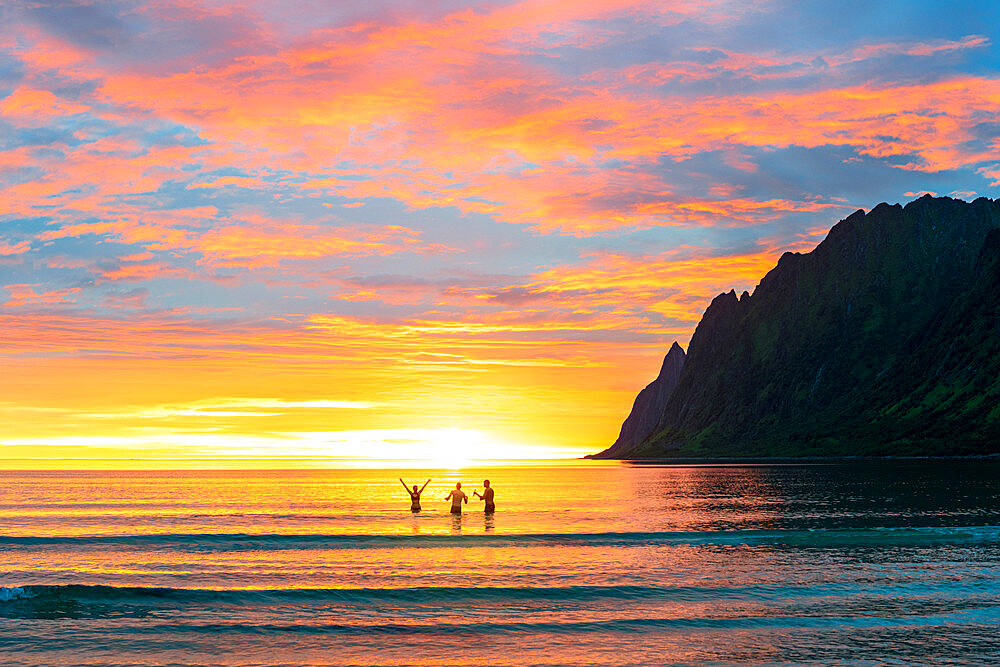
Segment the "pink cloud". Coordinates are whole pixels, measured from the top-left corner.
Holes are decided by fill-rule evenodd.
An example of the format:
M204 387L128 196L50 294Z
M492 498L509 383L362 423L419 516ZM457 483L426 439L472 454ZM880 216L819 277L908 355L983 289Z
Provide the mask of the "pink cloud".
M936 40L928 42L902 42L866 45L845 53L827 59L831 65L839 65L889 55L929 56L939 54L986 47L990 45L990 40L982 35L969 35L959 40Z
M24 253L29 251L31 247L31 243L28 241L23 241L12 244L0 241L0 256L10 256Z
M49 91L28 89L22 86L16 89L7 97L0 101L0 115L8 121L18 126L38 127L46 125L52 122L54 118L81 113L89 110L89 106L72 102L58 97Z
M436 254L451 251L446 246L421 242L418 232L398 226L328 226L270 219L257 214L245 214L225 225L213 227L198 236L192 243L192 248L203 254L205 263L217 266L255 268L276 266L283 261L312 260L329 257L388 255L404 252L429 253Z
M576 3L519 3L478 11L459 11L427 21L374 22L314 30L287 44L264 40L252 54L244 44L229 57L198 65L182 59L161 70L106 69L91 55L30 30L24 38L34 52L23 60L35 74L57 67L66 76L99 83L94 100L105 119L125 123L163 119L196 127L207 144L153 148L134 156L135 142L108 138L70 149L58 168L24 152L0 156L2 162L43 168L43 178L13 185L0 214L27 215L113 211L120 196L154 191L167 180L184 181L189 189L274 188L273 173L288 171L281 184L350 198L391 197L417 209L445 205L547 230L583 234L612 229L671 224L713 224L717 215L727 224L753 224L769 219L767 211L814 210L816 203L772 200L749 203L720 183L710 200L692 196L682 202L669 183L656 177L655 161L736 147L851 145L871 157L895 156L901 143L918 159L902 168L931 171L973 165L987 156L969 143L971 127L997 115L1000 81L983 77L962 77L914 85L856 85L817 91L686 98L667 97L656 89L669 78L705 79L724 73L749 77L797 76L814 65L803 55L726 53L710 63L655 63L598 71L581 79L566 78L522 55L560 34L589 43L615 35L579 29L593 20L642 12L649 25L665 25L695 14L702 20L730 20L728 5L705 2L659 4L623 1ZM930 55L983 47L987 38L971 35L959 40L876 44L823 55L829 63L841 64L888 54ZM609 159L630 163L630 173L607 173ZM217 176L213 168L240 168L246 175ZM180 5L171 9L194 16L204 10ZM675 201L643 202L652 193ZM98 183L89 178L97 169L103 175ZM233 254L220 246L221 261ZM223 17L233 8L212 10ZM885 138L888 126L897 142Z
M170 278L193 279L197 277L193 272L172 265L165 262L123 262L118 267L111 269L99 270L98 275L103 281L141 282L154 279Z
M9 296L8 300L2 305L9 308L28 306L34 307L41 306L54 306L74 303L72 297L81 292L81 288L76 287L70 288L64 288L40 292L36 290L39 284L12 284L3 286Z

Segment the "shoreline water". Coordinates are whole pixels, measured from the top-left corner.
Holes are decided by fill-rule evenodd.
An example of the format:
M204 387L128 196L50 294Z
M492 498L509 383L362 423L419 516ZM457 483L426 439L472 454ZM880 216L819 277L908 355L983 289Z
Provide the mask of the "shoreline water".
M484 468L430 470L426 511L414 516L398 481L402 469L330 468L247 470L109 470L6 472L0 485L0 547L5 561L0 580L0 648L5 664L156 665L510 664L565 665L882 662L887 657L915 664L1000 662L995 630L1000 614L1000 463L993 461L928 461L735 463L693 465L569 460L554 465L487 467L498 497L495 516L474 509L453 517L446 503L429 500L459 480L472 485Z

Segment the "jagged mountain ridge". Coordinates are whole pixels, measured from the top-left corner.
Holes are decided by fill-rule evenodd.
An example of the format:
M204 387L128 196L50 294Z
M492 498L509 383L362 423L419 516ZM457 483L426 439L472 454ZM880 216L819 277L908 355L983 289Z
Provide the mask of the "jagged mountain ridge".
M786 253L751 294L722 293L708 307L691 340L682 372L653 429L635 447L605 450L598 457L890 455L993 453L999 450L1000 414L978 396L1000 396L995 360L1000 354L1000 324L990 325L994 298L988 298L997 248L990 231L1000 228L1000 202L982 198L972 202L926 196L904 206L880 204L866 214L860 210L837 224L814 250L806 254ZM941 366L960 364L936 375L934 360Z
M686 356L684 351L677 342L674 342L665 357L658 376L637 395L630 413L623 424L619 436L614 444L607 451L608 455L613 458L620 452L627 452L639 445L651 434L658 424L667 401L679 380Z

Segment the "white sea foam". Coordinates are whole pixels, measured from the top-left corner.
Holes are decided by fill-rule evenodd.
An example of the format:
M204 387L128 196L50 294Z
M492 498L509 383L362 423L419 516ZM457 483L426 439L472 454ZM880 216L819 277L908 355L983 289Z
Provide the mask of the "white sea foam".
M21 587L0 587L0 602L33 597L33 594Z

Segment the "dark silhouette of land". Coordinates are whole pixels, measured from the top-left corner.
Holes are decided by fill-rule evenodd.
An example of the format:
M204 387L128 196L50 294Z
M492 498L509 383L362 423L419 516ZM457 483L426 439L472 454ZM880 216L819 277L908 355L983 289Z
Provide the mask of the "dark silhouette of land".
M1000 447L1000 200L978 199L972 202L925 196L904 206L880 204L869 213L858 211L833 227L826 238L810 253L786 253L750 294L721 293L708 307L683 357L671 348L659 378L639 395L616 443L594 458L872 456L926 456L997 454ZM677 374L666 370L672 354Z

